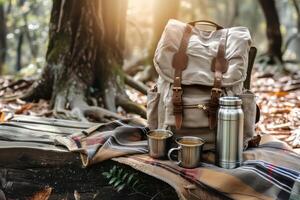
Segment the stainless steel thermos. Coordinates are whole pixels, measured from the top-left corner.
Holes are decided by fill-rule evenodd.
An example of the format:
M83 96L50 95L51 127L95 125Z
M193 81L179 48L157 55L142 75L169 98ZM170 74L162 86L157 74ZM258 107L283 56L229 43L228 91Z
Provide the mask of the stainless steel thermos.
M217 160L216 158L217 163L220 167L230 169L235 168L241 165L242 161L243 141L243 133L244 115L243 111L241 107L243 101L238 97L230 97L221 97L219 101L220 109L219 107L218 116L217 139L217 148L216 146L217 154L216 152Z

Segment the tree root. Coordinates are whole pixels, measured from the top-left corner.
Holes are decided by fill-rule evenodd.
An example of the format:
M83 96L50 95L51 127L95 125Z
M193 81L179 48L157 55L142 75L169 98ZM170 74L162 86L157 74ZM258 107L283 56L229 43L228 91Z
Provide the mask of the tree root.
M33 80L20 79L16 81L15 81L4 87L2 87L1 86L0 91L5 90L8 88L9 88L15 91L19 89L22 89L30 86L33 82ZM15 88L16 87L18 88Z
M99 107L92 106L88 106L84 111L84 114L89 116L93 116L94 118L103 119L107 118L114 119L124 120L126 118L116 113L110 111L106 109Z
M112 81L108 81L107 86L105 87L107 87L104 91L104 95L103 100L105 107L106 108L110 111L113 112L117 112L115 99L116 89Z
M51 96L53 89L53 72L52 67L49 66L51 65L46 65L43 71L39 80L34 82L31 86L29 90L25 95L21 97L22 100L27 101L37 101L40 99L47 99L47 100L51 98Z
M291 135L286 139L286 142L290 144L293 148L299 148L300 146L300 129L297 129L293 130Z
M146 63L147 57L146 55L143 55L137 58L133 58L133 59L126 62L124 64L122 68L125 73L130 75L134 75L135 74L139 71L143 69L139 69L144 66L141 65L144 65Z
M87 119L92 119L101 122L107 122L113 119L122 120L126 118L116 113L110 111L101 107L91 106L87 104L82 94L77 94L76 96L73 92L73 95L67 94L67 92L63 92L59 94L58 94L55 99L53 112L55 116L59 118L76 119L82 121L90 121ZM66 110L69 108L71 110Z
M85 122L91 121L88 119L92 119L96 121L103 122L108 122L113 119L122 120L126 118L103 108L93 106L81 107L77 107L77 106L71 110L63 109L54 109L53 113L55 117L59 118L68 119L74 119Z
M143 83L139 81L135 80L131 77L129 75L125 75L125 83L129 86L145 95L146 95L149 88Z
M157 77L157 74L154 67L152 65L148 65L144 70L144 71L139 72L135 75L134 79L142 82L146 82L150 80L154 80L155 77Z
M34 101L35 101L41 98L45 99L49 99L49 96L51 95L43 95L43 92L41 92L43 89L45 87L40 84L36 82L38 82L37 80L31 87L28 92L27 92L22 96L21 97L22 100L31 102Z
M123 95L117 95L116 99L117 105L121 106L124 110L130 113L132 113L139 114L142 118L146 119L146 110L144 106L137 104L133 102L127 97L126 97Z
M51 103L54 103L53 114L56 118L69 119L76 119L82 121L87 121L87 119L85 118L81 118L71 111L67 110L66 107L66 95L63 91L62 93L56 96L55 100L56 101Z

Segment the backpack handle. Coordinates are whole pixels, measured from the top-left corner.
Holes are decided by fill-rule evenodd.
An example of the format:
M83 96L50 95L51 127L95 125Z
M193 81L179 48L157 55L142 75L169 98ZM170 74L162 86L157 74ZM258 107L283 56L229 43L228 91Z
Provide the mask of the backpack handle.
M189 24L193 26L194 26L199 23L200 24L202 24L212 26L216 28L216 30L224 29L225 28L221 26L214 22L207 20L199 20L197 21L190 22L187 24Z

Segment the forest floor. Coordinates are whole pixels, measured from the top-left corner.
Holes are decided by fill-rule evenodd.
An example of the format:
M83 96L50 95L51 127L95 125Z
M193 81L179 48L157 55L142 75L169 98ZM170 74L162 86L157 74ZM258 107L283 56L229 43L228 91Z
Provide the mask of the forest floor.
M279 139L286 142L293 147L296 152L300 153L300 73L298 74L280 75L275 77L271 74L264 74L254 73L252 80L252 90L256 95L258 105L261 111L261 115L259 123L257 124L256 131L262 134L269 134L273 135ZM28 89L34 81L34 79L21 79L15 80L15 77L11 76L2 76L0 79L0 85L2 86L0 89L0 111L17 114L45 117L55 117L48 100L40 100L39 102L29 103L21 100L20 98ZM141 105L146 106L147 96L127 86L126 92L131 100ZM118 114L128 117L132 116L134 114L127 113L121 108L118 109Z
M289 144L293 148L296 153L300 153L300 73L298 74L274 76L270 74L264 74L254 73L252 80L252 91L254 91L256 95L258 105L260 108L261 115L259 123L257 123L256 129L257 133L274 135L277 138ZM21 100L20 98L30 87L34 81L34 79L23 78L16 80L15 76L0 76L0 111L8 113L27 115L45 117L54 117L49 101L45 100L40 100L39 102L29 103ZM147 99L145 95L133 89L128 87L126 92L131 100L137 103L145 106ZM123 111L123 109L119 108L117 113L127 117L132 116L132 114L128 114ZM46 189L35 195L46 195L52 192ZM0 123L2 119L0 114Z

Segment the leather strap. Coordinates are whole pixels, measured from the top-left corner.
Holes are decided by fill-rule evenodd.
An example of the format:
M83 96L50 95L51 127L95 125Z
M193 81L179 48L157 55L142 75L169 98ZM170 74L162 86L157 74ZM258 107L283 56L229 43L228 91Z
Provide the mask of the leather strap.
M222 32L221 33L221 36L217 54L215 58L212 61L211 69L214 73L214 83L213 87L211 91L211 98L210 100L208 113L209 115L209 123L210 129L212 129L216 127L217 117L217 112L219 105L219 98L221 97L222 93L222 83L223 73L227 72L228 68L228 61L225 59L226 43L228 33L228 29L222 29L218 31Z
M187 23L193 26L197 26L195 25L200 24L208 25L212 26L216 28L216 30L224 29L223 27L219 25L214 22L207 20L199 20L197 21L196 21L191 22Z
M254 63L257 52L257 51L256 47L251 46L249 52L248 57L248 61L247 74L246 78L244 82L244 88L250 90L251 76Z
M183 34L178 52L174 54L172 63L172 67L175 69L173 85L173 94L172 98L173 106L173 113L175 117L175 125L176 129L180 129L182 124L183 116L183 104L182 97L183 91L181 86L182 72L182 71L186 69L188 62L188 56L186 55L186 51L188 44L188 42L192 34L192 28L191 26L187 24Z

